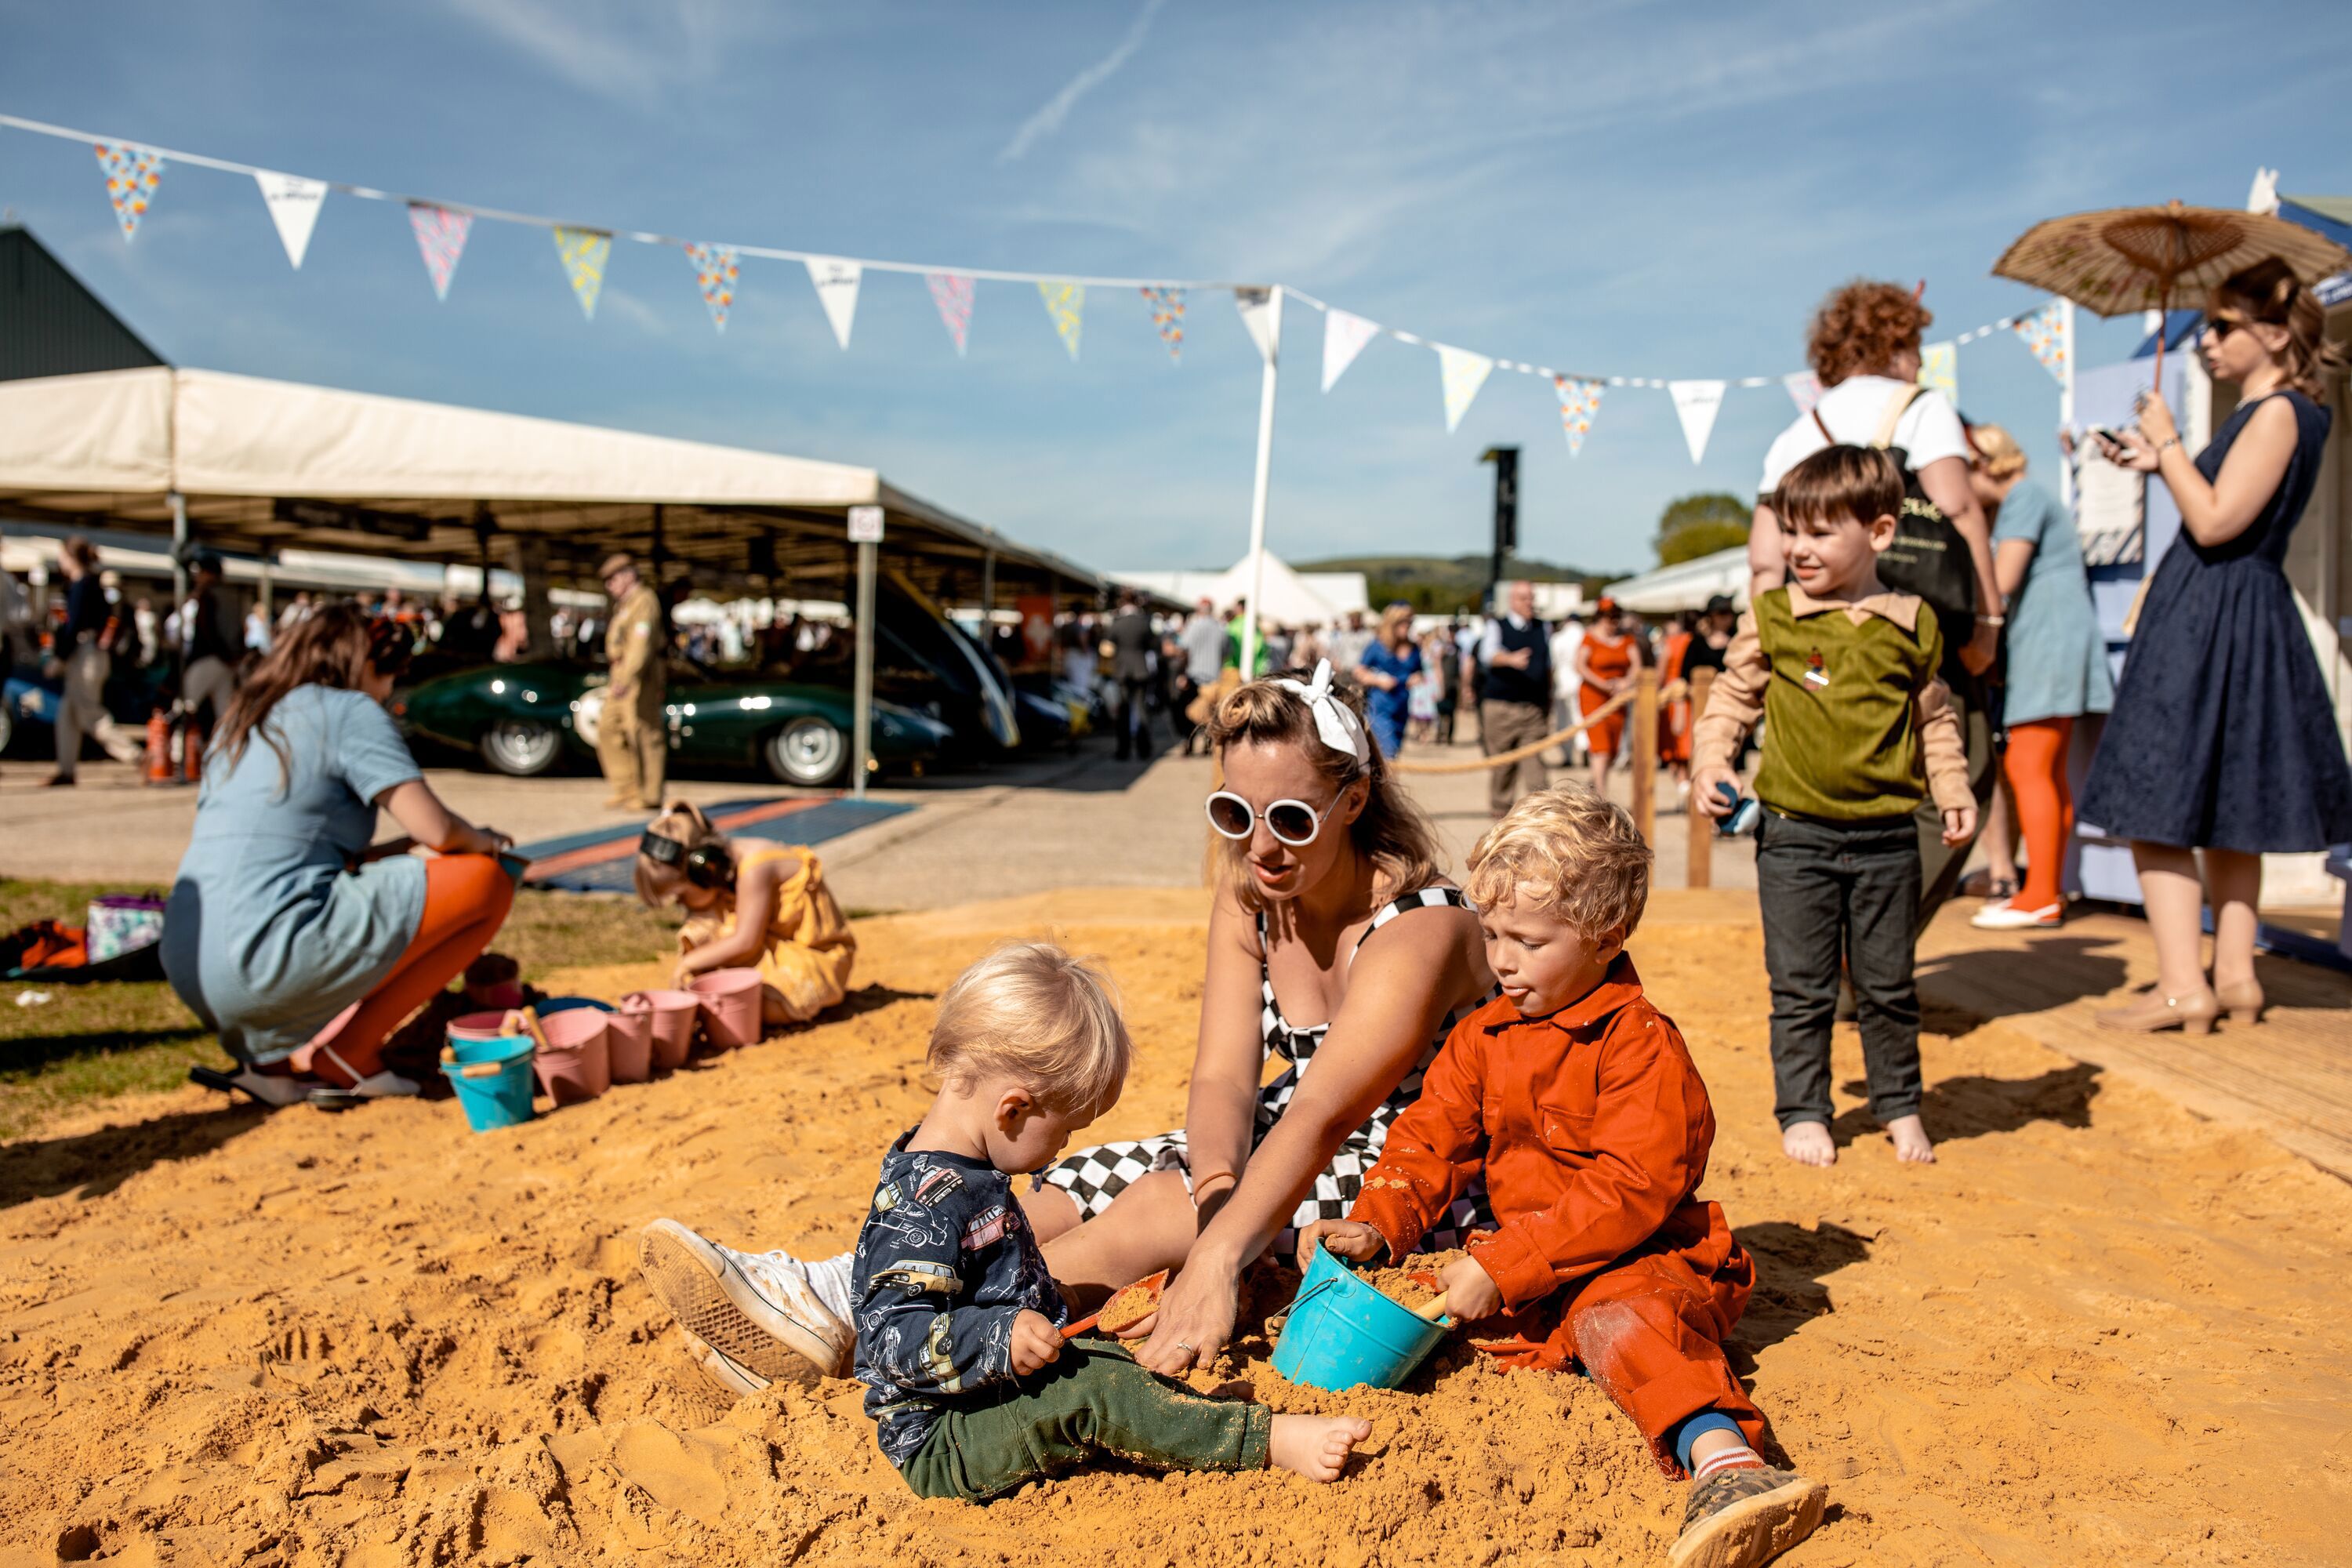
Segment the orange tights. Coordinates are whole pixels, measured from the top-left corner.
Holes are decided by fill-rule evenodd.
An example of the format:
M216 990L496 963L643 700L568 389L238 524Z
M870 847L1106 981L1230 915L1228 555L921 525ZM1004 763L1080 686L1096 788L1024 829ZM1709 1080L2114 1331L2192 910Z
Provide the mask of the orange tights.
M2021 841L2026 848L2027 864L2023 882L2011 902L2011 907L2032 912L2063 901L2062 873L2065 850L2075 823L2066 760L2074 720L2068 716L2009 725L2004 773L2014 797Z
M417 931L392 972L376 989L304 1048L310 1070L327 1082L345 1086L382 1069L383 1044L394 1029L486 950L510 910L516 887L496 857L483 855L442 855L425 863L426 896Z

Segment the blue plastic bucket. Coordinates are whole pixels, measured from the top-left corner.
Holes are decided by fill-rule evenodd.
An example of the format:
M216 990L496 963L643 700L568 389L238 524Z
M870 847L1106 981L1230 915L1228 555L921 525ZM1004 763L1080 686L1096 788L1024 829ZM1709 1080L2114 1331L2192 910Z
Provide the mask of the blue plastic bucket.
M1389 1389L1398 1386L1445 1336L1453 1320L1427 1321L1370 1285L1319 1245L1273 1351L1275 1369L1291 1382L1336 1392L1364 1384Z
M484 1041L451 1041L451 1047L457 1060L443 1064L441 1071L449 1079L467 1121L477 1133L519 1125L532 1118L534 1043L528 1036ZM499 1070L491 1075L471 1078L463 1076L466 1067L495 1064Z

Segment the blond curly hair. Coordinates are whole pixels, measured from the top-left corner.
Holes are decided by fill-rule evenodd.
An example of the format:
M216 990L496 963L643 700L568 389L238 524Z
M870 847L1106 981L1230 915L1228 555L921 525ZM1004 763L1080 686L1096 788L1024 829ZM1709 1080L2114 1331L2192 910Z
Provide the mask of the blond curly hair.
M1480 909L1528 900L1570 927L1588 942L1626 942L1638 925L1646 906L1653 856L1627 812L1582 785L1566 784L1526 795L1481 839L1472 852L1464 891Z

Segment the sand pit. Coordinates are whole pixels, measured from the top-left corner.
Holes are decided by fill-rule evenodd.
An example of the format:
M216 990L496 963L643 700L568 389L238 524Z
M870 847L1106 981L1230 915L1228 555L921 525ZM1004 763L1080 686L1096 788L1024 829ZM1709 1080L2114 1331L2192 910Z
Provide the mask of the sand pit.
M499 1135L470 1136L451 1105L381 1104L350 1115L226 1113L195 1091L121 1106L0 1150L0 1532L6 1561L374 1565L414 1563L1657 1563L1682 1502L1603 1397L1580 1377L1497 1373L1456 1342L1398 1392L1328 1394L1284 1385L1259 1327L1287 1276L1257 1279L1228 1380L1284 1409L1361 1412L1376 1424L1361 1461L1328 1491L1284 1475L1158 1477L1109 1469L1034 1489L986 1509L913 1500L879 1457L849 1382L730 1401L704 1386L632 1267L634 1229L666 1214L727 1241L825 1249L850 1241L885 1141L918 1114L928 999L994 936L1050 931L1108 959L1132 1006L1142 1066L1105 1133L1152 1131L1181 1114L1199 984L1202 895L1119 889L865 921L853 1002L822 1026ZM2352 1194L2255 1135L2211 1126L1992 1025L1927 1045L1941 1164L1902 1168L1874 1132L1826 1174L1785 1165L1769 1122L1760 940L1738 895L1662 896L1634 950L1646 979L1690 1037L1723 1125L1708 1184L1759 1260L1763 1282L1732 1349L1790 1458L1832 1486L1830 1519L1791 1563L2340 1563L2352 1453L2352 1333L2327 1296L2340 1280ZM654 977L646 969L540 979L613 992ZM1840 1084L1860 1078L1851 1035L1841 1038Z

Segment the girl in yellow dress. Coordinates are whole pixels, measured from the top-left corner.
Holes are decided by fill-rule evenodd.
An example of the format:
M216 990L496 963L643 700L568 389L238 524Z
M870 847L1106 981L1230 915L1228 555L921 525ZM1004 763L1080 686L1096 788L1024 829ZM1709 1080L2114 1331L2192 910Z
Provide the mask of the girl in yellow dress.
M806 847L759 844L741 848L715 829L698 808L679 803L654 821L641 838L634 879L641 900L651 909L676 904L687 910L675 976L682 987L692 976L724 967L757 967L765 982L763 1022L770 1026L804 1022L843 1000L855 959L856 941L827 886L816 856Z

